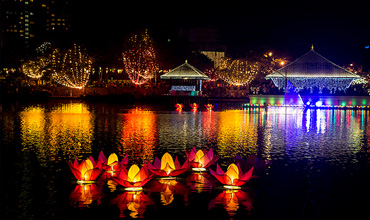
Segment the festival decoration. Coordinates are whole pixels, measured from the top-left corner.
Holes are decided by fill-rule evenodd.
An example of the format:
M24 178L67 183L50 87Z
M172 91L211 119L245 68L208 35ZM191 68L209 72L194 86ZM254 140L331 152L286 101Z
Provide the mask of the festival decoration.
M245 59L239 59L233 60L229 58L222 58L221 61L218 72L221 79L230 84L236 86L243 86L248 84L253 80L259 69L259 63L257 62L248 61Z
M125 167L122 167L117 177L113 177L112 179L122 186L126 187L126 189L124 190L131 191L138 191L142 190L142 188L154 175L149 173L147 166L148 165L144 165L141 169L136 165L135 164L130 167L128 171L127 171Z
M147 190L148 193L160 193L160 197L162 205L168 205L172 203L175 198L174 195L181 196L183 196L185 202L189 201L188 200L188 196L190 193L189 187L182 182L174 179L164 178L160 178L162 179L152 181L148 183Z
M45 73L47 69L48 63L49 65L49 60L44 57L39 57L34 60L29 60L24 63L23 62L22 69L23 73L29 77L34 79L38 79L42 77Z
M210 111L214 108L214 105L212 104L205 104L206 109Z
M153 204L152 200L146 195L142 192L138 192L125 192L121 194L120 194L113 199L111 200L110 204L116 204L120 211L120 215L119 216L120 218L124 218L126 217L124 213L125 210L127 209L131 211L129 215L130 215L131 218L138 218L136 217L142 218L147 206Z
M103 196L101 189L95 184L84 184L82 185L76 185L75 189L71 192L70 197L70 201L72 205L79 207L86 207L93 203L95 200L97 205L101 205L101 199Z
M140 34L135 34L131 36L128 40L126 44L127 48L125 52L123 52L123 61L125 68L126 72L131 80L136 86L144 84L150 80L159 70L158 64L156 58L156 56L153 45L153 39L149 35L148 30L146 30Z
M219 158L218 156L214 156L212 148L210 148L207 152L207 149L201 150L196 151L196 149L194 146L193 149L189 152L185 152L187 156L190 163L191 163L192 169L194 171L206 171L206 167L207 168L216 162Z
M191 103L190 106L192 109L192 111L197 111L197 110L199 107L200 106L196 103Z
M178 103L174 106L176 107L176 111L182 111L183 107L183 104Z
M128 158L127 154L121 162L119 162L117 154L113 153L107 159L102 151L99 154L98 161L101 161L103 165L103 168L105 171L113 176L120 170L122 166L126 166L128 162Z
M217 168L215 173L212 169L209 169L211 174L215 177L223 184L224 184L224 188L229 189L240 189L240 186L244 184L250 179L251 179L253 171L253 167L247 172L244 175L238 163L236 166L233 162L233 164L229 165L226 172L223 171L217 163Z
M177 156L174 163L172 156L168 153L165 153L160 160L156 157L154 162L153 165L149 162L147 162L148 168L151 172L158 176L165 177L172 177L177 176L189 170L190 169L190 165L188 160L187 159L181 167L181 165L178 160Z
M78 163L77 158L75 158L74 162L67 162L72 172L77 179L78 180L77 182L82 184L87 183L93 183L98 178L102 171L102 165L100 161L99 160L96 164L92 157L89 157L91 158L82 161L80 165Z
M57 49L54 50L51 56L52 57L51 61L52 67L51 66L52 76L53 80L62 85L68 87L81 89L85 87L89 79L92 70L91 68L92 62L92 58L88 55L86 51L79 46L75 44L72 48L65 52L61 52Z

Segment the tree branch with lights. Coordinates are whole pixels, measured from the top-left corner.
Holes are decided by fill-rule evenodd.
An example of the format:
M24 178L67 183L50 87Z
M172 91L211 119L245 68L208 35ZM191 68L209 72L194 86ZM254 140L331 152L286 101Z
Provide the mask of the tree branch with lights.
M156 72L158 72L159 69L153 44L153 39L149 35L147 29L145 31L139 34L134 34L130 37L126 43L126 49L123 53L123 61L126 73L127 73L130 79L135 86L144 84L154 77Z

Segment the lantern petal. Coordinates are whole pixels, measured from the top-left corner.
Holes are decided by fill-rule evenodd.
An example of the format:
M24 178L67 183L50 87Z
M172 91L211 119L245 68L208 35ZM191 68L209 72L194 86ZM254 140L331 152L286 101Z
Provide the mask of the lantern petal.
M161 167L161 160L160 162L159 158L156 157L153 164L155 168L160 169Z
M96 162L94 160L92 156L90 156L89 159L93 165L94 168L96 166Z
M113 153L108 157L108 159L107 164L110 165L116 162L118 162L118 158L117 154Z
M103 151L100 151L98 159L98 161L103 161L101 162L106 163L107 161L107 159L104 154Z
M225 184L225 182L223 176L224 175L220 175L215 172L211 169L209 169L209 170L211 174L212 175L220 182L223 184Z
M254 168L253 166L251 169L242 176L241 175L240 180L244 181L248 181L252 176Z
M81 173L80 171L71 166L70 167L70 168L76 179L81 180L82 180Z
M216 173L218 175L223 175L224 173L224 171L220 168L219 164L217 164Z
M128 163L128 156L127 153L121 162L121 166L122 165L126 166Z
M178 160L178 157L175 158L174 167L175 165L174 169L180 169L181 167L181 165Z

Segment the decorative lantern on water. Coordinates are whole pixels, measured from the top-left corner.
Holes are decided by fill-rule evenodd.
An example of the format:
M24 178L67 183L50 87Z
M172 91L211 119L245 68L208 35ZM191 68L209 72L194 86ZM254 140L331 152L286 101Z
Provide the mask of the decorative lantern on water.
M158 176L165 177L172 177L177 176L189 170L190 169L190 165L188 160L186 160L182 167L178 160L177 156L174 163L172 156L168 153L165 153L160 160L156 157L154 162L152 166L152 164L148 162L147 165L148 165L148 169L153 173Z
M82 161L79 165L76 157L74 161L75 162L67 162L72 172L77 179L79 184L90 183L91 183L95 182L97 178L98 178L102 171L102 165L100 161L99 160L97 164L91 156L90 158Z
M229 165L226 172L223 171L217 163L217 168L215 173L212 169L209 169L211 174L215 177L223 184L224 184L224 188L229 189L240 189L240 186L244 184L251 179L253 171L254 166L248 171L244 174L243 173L238 163L236 166L233 162L233 164Z
M207 149L201 150L196 151L196 149L194 146L193 148L190 152L186 152L186 154L191 165L193 171L198 171L203 172L201 171L206 171L206 167L207 168L216 162L219 158L218 156L214 156L212 148L209 149L209 152Z
M100 160L103 165L103 169L108 173L114 177L119 170L123 167L127 165L128 161L128 156L126 155L121 162L119 162L118 157L115 153L112 153L107 159L102 151L99 154L98 162Z
M130 191L140 191L144 188L142 188L154 175L149 173L149 171L146 164L141 169L136 165L135 164L130 167L128 171L127 171L125 167L122 167L117 176L118 177L113 177L113 180L117 182L119 184L125 187L126 187L125 190Z
M176 107L176 111L182 111L183 107L183 104L179 103L178 103L174 106Z

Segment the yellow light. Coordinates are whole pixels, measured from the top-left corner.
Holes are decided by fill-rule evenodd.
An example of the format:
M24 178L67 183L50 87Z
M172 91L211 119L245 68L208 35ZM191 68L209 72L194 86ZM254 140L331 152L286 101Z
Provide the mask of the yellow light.
M223 187L228 190L238 190L242 188L238 186L228 185L224 185Z
M192 171L199 172L205 172L206 170L206 168L202 168L202 167L199 168L197 167L193 168L192 167Z
M125 191L136 192L137 191L141 191L144 189L141 187L129 187L125 188Z

